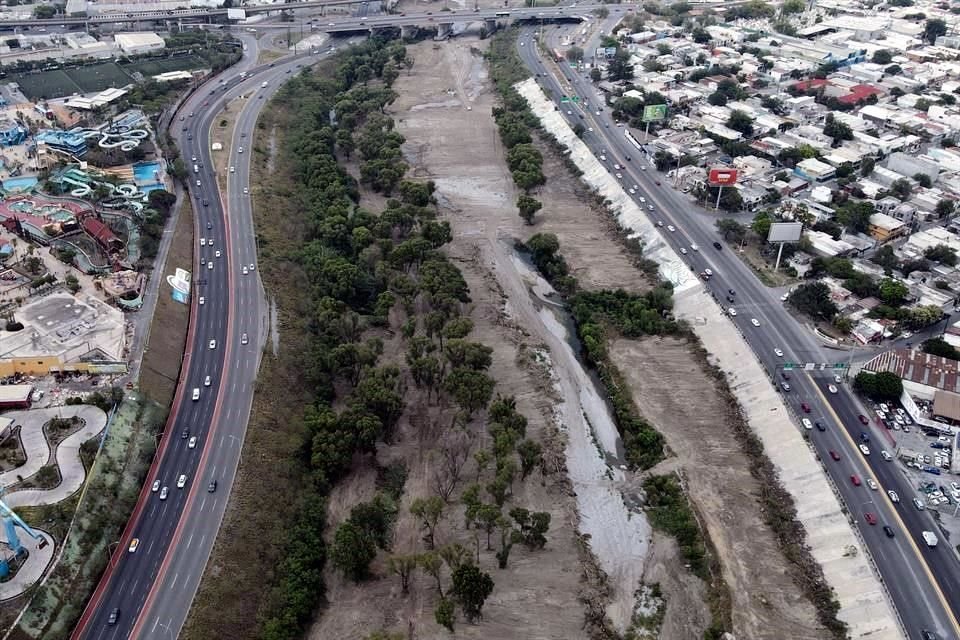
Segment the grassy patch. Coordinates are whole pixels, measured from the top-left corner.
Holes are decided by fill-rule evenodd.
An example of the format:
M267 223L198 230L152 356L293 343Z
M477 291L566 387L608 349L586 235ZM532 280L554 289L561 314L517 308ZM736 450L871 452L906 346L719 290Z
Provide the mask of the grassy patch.
M172 402L181 365L189 322L189 307L174 301L171 296L168 285L162 283L159 289L159 295L150 329L149 340L144 354L139 382L142 393L162 406L169 406ZM162 273L172 272L175 267L191 269L193 257L193 213L189 198L185 196L165 265L156 265L156 269Z
M111 542L118 539L131 513L155 451L156 435L163 427L166 409L136 396L129 396L121 404L101 453L90 469L87 485L80 493L56 505L22 508L19 513L26 521L48 531L63 548L61 560L53 570L45 585L34 590L29 605L15 630L16 638L67 639L108 562ZM97 443L96 438L81 446L81 457L89 464ZM74 527L66 535L72 518Z

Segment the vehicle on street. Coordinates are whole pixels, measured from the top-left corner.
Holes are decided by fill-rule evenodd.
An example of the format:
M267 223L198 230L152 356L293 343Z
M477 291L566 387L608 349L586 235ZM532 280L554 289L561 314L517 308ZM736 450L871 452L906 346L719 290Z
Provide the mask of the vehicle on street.
M786 302L789 297L790 294L788 293L784 293L780 298L781 301Z
M662 228L663 226L664 228L664 222L661 220L660 219L657 223L657 226Z
M699 249L698 245L694 243L695 244L691 244L691 249L696 252L697 251L699 251Z
M760 327L760 323L757 318L752 318L751 321L752 325L756 327Z
M858 475L854 474L853 473L850 477L851 482L855 486L861 486L862 482Z
M828 386L828 390L831 394L835 394L839 393L837 387L832 384Z
M719 250L722 250L722 244L719 242L716 241L712 243L714 247Z
M868 487L872 490L877 491L879 488L878 484L872 479L868 478L866 481Z
M211 261L209 262L207 262L207 266L208 270L213 270L213 262Z
M248 343L248 335L244 332L241 337L241 344L243 345L247 345Z
M120 608L114 608L109 615L108 619L107 624L112 626L116 624L118 620L120 613Z
M200 397L200 389L198 388L194 388L192 392L192 400L194 401L198 401Z
M168 495L168 487L164 486L161 490L159 495L159 499L162 500L166 500L166 499Z
M840 455L834 450L830 450L829 454L833 460L838 461L841 459Z
M243 268L242 266L242 273L243 275L247 275L248 273L248 269L245 265Z
M801 421L804 427L804 428L809 430L813 428L813 425L811 421L807 418L803 418Z
M806 403L801 403L801 408L804 413L809 413L812 411L811 410L810 406Z
M208 387L211 386L211 377L208 375L206 375L204 381L204 386Z
M216 348L216 341L215 339L209 341L209 349L213 350L214 349Z
M675 226L669 225L668 224L667 228L669 232L675 232L676 230Z
M737 314L736 310L734 307L730 307L728 310L728 314L735 317Z
M155 493L158 492L160 488L160 484L161 484L159 480L155 480L153 484L151 490L151 492Z
M881 457L886 461L890 461L892 460L892 456L885 450L881 450L880 453Z
M790 392L791 388L788 382L781 382L780 385L781 389L785 392Z
M235 173L235 168L234 166L230 166L229 170L231 174L232 173Z
M777 348L775 348L774 351L775 355L782 358L783 356L783 352L781 349Z
M927 546L931 548L936 547L938 543L938 539L934 532L930 531L923 531L922 536Z
M248 194L249 192L248 188L244 186L243 191L244 194Z
M220 258L221 257L221 253L218 249L216 252L215 250L215 256L216 258Z
M818 421L815 422L815 427L816 427L818 431L824 432L826 431L826 427L822 422Z
M187 478L185 474L181 474L178 479L177 482L177 488L181 489L185 486Z
M193 436L189 439L188 444L188 449L193 449L196 447L197 441L197 436Z
M188 428L184 428L181 433L181 439L188 439L190 432Z
M199 305L204 305L205 303L205 297L201 296L198 301Z
M859 447L860 451L866 456L870 454L870 451L866 444L860 444Z
M923 502L919 499L915 497L912 501L917 510L925 510L925 506Z
M688 252L686 248L682 247L681 246L680 251L682 255L687 255Z
M864 517L867 523L871 525L877 525L877 518L873 513L869 512L865 512Z
M713 271L710 268L706 268L705 270L704 268L704 272L708 277L712 277L714 275Z
M865 416L863 414L859 414L858 417L859 422L864 425L869 425L869 419Z
M130 543L128 550L129 553L134 553L137 549L139 545L139 538L133 538Z
M212 480L208 485L208 492L211 493L215 492L217 487L217 482L216 480Z
M884 524L883 529L883 530L885 534L888 538L892 538L895 537L895 533L893 529L889 526Z
M899 503L900 501L899 495L894 491L892 490L888 490L887 493L890 499L893 503Z

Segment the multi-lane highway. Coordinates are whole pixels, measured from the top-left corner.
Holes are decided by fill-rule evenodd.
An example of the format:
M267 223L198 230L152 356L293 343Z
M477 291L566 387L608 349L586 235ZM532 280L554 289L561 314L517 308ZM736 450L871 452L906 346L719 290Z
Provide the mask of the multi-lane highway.
M886 437L871 426L860 424L859 415L870 415L842 384L835 395L828 392L833 372L808 373L797 370L789 374L791 389L783 398L797 415L822 423L826 430L809 430L811 440L854 519L896 607L909 637L921 639L922 630L933 630L942 638L960 638L956 615L960 608L960 562L945 544L929 550L920 538L923 530L939 531L928 512L916 510L910 500L916 494L892 462L885 461L879 455L863 456L857 446L862 432L869 434L874 451L887 445ZM662 221L661 239L680 253L696 274L709 267L716 275L703 284L726 310L734 306L738 315L730 316L776 384L782 380L783 362L832 362L838 358L821 346L808 328L793 318L779 299L780 292L765 288L730 248L714 249L713 242L723 241L713 225L714 218L701 210L687 196L671 188L670 181L653 166L652 157L629 141L615 121L586 73L544 58L535 45L533 29L522 29L517 52L551 95L579 95L582 104L559 105L572 125L578 122L589 128L582 138L597 156L604 155L612 173L614 164L620 164L624 187L639 186L635 198L644 198L643 208L653 205L651 220ZM885 491L893 489L903 498L895 505ZM866 512L876 515L877 525L866 524ZM891 526L896 536L888 539L881 527ZM878 483L878 490L871 490L865 482L869 477ZM856 475L862 482L857 487L850 478ZM840 459L835 461L829 452L835 451Z
M256 117L280 82L305 61L302 56L269 65L255 66L257 50L254 38L245 38L249 50L242 61L219 79L211 80L186 101L170 128L190 169L189 192L195 214L195 246L191 318L184 368L165 435L135 512L106 573L72 637L115 639L176 637L184 621L219 529L239 459L249 413L261 346L266 334L264 296L258 276L249 189L249 147ZM229 189L222 200L208 137L224 103L241 94L254 95L240 114L234 139L223 141L227 162L221 171ZM133 539L138 541L135 551L130 551ZM157 492L152 491L153 482L160 483ZM199 399L193 400L194 389L199 390ZM250 73L241 81L240 72ZM184 487L177 485L183 475Z

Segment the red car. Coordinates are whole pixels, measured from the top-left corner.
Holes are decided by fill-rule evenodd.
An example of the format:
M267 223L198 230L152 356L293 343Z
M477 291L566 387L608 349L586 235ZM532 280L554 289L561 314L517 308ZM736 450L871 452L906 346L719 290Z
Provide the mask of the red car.
M833 460L838 461L841 459L840 455L834 450L830 450L830 455Z
M802 403L801 407L804 412L806 413L810 413L811 409L809 405L805 403Z
M850 476L851 482L852 482L854 486L861 486L861 481L858 475L855 474Z
M661 182L658 180L656 180L655 183L658 187L659 186L661 185Z
M858 417L859 421L864 425L868 425L869 421L867 417L861 414Z
M868 512L865 512L864 515L866 521L871 525L875 525L877 524L877 520L876 516L872 513Z

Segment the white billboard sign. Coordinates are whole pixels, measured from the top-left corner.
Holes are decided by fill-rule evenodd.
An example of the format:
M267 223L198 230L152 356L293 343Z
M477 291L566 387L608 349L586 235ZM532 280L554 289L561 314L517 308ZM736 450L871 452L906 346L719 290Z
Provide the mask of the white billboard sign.
M780 242L796 242L800 239L802 232L803 224L798 222L791 222L787 223L772 223L770 229L768 236L767 241L771 243Z

